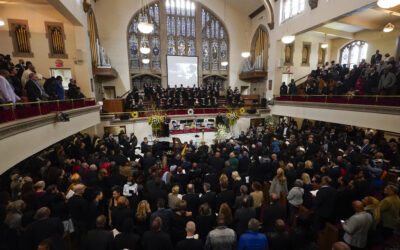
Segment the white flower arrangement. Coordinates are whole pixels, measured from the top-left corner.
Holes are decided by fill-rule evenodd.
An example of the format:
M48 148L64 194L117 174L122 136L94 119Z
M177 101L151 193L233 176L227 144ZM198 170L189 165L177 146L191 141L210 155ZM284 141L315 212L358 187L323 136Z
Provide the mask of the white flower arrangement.
M223 142L228 138L229 134L227 131L227 129L225 125L221 124L219 124L216 129L216 138L218 141L219 142Z
M228 123L231 130L232 128L235 124L236 124L238 119L240 118L240 114L238 112L232 111L228 113L227 112L226 116L228 120Z
M164 121L164 117L163 117L159 115L154 115L148 118L148 123L152 128L153 130L157 132L157 131L161 130L162 124Z

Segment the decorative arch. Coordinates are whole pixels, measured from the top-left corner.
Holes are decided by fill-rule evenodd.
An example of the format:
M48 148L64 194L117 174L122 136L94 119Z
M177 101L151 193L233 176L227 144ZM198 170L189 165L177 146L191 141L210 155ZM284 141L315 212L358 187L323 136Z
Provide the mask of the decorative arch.
M263 69L263 71L267 71L268 56L269 40L269 35L267 27L261 24L262 25L259 25L254 34L251 43L251 56L250 61L253 65L255 61L260 55L262 55Z
M264 5L268 11L269 13L270 19L268 24L268 28L269 26L270 30L273 30L274 28L274 11L271 3L270 1L272 0L263 0L264 4Z
M149 73L159 75L166 74L166 68L160 65L166 63L165 56L170 55L195 56L199 57L199 77L203 78L203 75L219 75L224 76L229 75L229 64L226 66L220 65L222 61L229 61L229 49L230 47L228 31L225 24L221 18L199 1L193 0L179 0L179 3L183 3L184 9L177 10L176 6L178 0L159 0L149 3L143 15L143 10L137 11L130 20L127 27L127 40L129 67L131 74ZM139 32L137 27L140 20L147 20L152 19L155 26L154 31L148 35L144 35ZM142 43L148 45L151 50L150 54L146 56L139 52ZM151 62L145 65L142 61L143 58L148 58ZM160 53L162 48L163 54Z
M136 12L131 19L127 27L128 56L129 60L129 68L141 70L142 69L156 71L161 71L161 62L160 49L161 45L160 32L160 1L155 1L148 4L147 8L144 10L141 9ZM151 21L153 22L154 26L154 30L149 34L143 34L138 31L138 23L141 21ZM146 55L142 54L139 50L142 45L144 45L150 48L150 53ZM143 63L142 59L148 59L151 61L148 63Z
M341 65L346 64L350 67L353 67L352 66L360 63L362 59L367 59L368 43L362 40L354 40L342 46L340 50L339 51L339 61Z

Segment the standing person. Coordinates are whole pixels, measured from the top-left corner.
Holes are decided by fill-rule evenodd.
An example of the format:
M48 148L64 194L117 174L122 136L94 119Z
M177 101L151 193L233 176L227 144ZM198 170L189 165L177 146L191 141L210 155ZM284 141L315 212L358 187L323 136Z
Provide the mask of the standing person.
M375 54L371 56L371 66L374 66L382 60L382 54L378 53L381 51L378 50L377 49Z
M395 94L396 80L396 75L392 72L391 71L392 66L389 65L385 67L384 72L381 77L379 81L378 89L381 94L387 95L391 95Z
M30 76L32 73L36 73L34 65L29 61L27 61L26 64L26 69L23 73L21 77L21 82L23 87L25 88L26 83L30 80Z
M288 87L287 87L285 82L283 82L280 88L280 95L283 96L288 94Z
M273 193L277 194L278 198L280 198L281 194L287 195L288 193L287 183L284 171L282 168L278 168L276 174L277 175L273 178L269 192L270 194Z
M398 190L398 188L394 185L387 185L384 190L384 193L386 196L380 203L379 205L381 218L383 229L384 237L386 238L391 236L392 235L397 223L399 220L400 204L400 200L398 194L397 196Z
M231 249L232 250L236 249L236 233L225 225L225 218L223 215L219 215L217 219L217 226L214 230L210 231L208 235L206 240L204 249L207 250L227 250Z
M248 249L257 250L261 250L268 249L268 243L265 234L259 233L260 222L256 219L252 218L248 223L248 231L240 237L238 248L238 250L244 250Z
M36 73L31 73L29 76L29 81L26 82L25 87L29 101L32 102L47 100L49 97L49 96L45 91L41 85L38 80L39 79Z
M349 218L349 219L342 223L343 228L345 232L344 237L344 241L353 248L360 249L364 249L367 243L368 232L373 223L373 219L371 214L365 211L364 210L364 204L360 201L353 201L352 205L354 210L355 210L355 214Z
M299 206L303 204L303 200L304 190L302 187L304 182L299 179L297 179L294 184L294 186L289 192L287 198L289 205L289 223L293 223L294 215L298 212Z
M65 93L64 88L62 84L63 79L62 78L61 76L57 76L56 79L55 84L57 95L59 100L64 100L65 98Z
M160 217L157 217L152 221L151 226L151 231L149 231L145 232L142 238L142 243L143 249L148 250L171 250L173 249L171 241L169 235L161 230L162 226L162 221Z
M328 176L324 176L321 180L321 187L318 192L314 200L315 209L314 222L314 232L316 233L325 223L331 219L334 211L335 206L336 194L336 190L328 184L332 181Z
M96 229L91 230L89 231L85 240L83 243L84 244L84 248L82 249L91 250L112 250L113 248L113 233L105 229L106 221L106 217L103 215L101 215L97 217L96 222Z
M177 250L202 250L203 248L203 243L201 239L198 239L197 235L195 235L196 229L196 224L192 221L190 221L186 223L186 229L185 227L186 235L187 233L186 239L179 241L176 247Z

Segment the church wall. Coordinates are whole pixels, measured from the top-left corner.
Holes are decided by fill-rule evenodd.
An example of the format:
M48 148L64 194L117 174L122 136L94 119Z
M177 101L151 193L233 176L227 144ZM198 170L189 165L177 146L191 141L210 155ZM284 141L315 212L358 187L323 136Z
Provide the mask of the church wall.
M98 1L94 6L101 44L106 50L107 54L111 60L111 65L118 71L118 78L104 83L103 86L116 86L116 95L121 95L131 88L131 82L129 74L129 69L127 45L127 27L132 17L140 8L140 1L122 0L118 0L118 5L111 1ZM244 36L250 24L250 18L246 15L231 7L227 3L225 15L225 24L229 37L229 80L232 87L238 87L249 84L240 81L238 77L241 70L241 64L242 60L241 55L242 50L246 49L247 41L252 38ZM223 21L224 19L224 1L199 1L211 10ZM166 79L166 72L162 72L162 77Z
M28 20L29 30L31 35L30 40L31 49L34 55L34 58L22 58L26 61L31 61L35 66L36 70L46 78L50 77L50 68L56 68L55 64L56 58L49 58L49 45L46 37L45 22L62 22L64 27L65 37L65 46L68 59L61 59L63 62L63 68L71 68L72 76L76 80L82 91L86 96L91 97L91 92L90 81L88 75L88 62L85 58L85 39L75 39L85 33L83 27L73 25L50 5L44 4L0 4L0 15L6 23L4 26L0 27L0 52L4 54L10 54L14 63L18 63L19 57L13 57L12 54L13 51L12 40L9 34L8 19L17 19ZM74 61L77 55L77 49L82 50L84 62L76 65Z
M380 50L381 55L388 53L391 55L395 55L396 41L397 38L400 34L400 30L396 29L389 33L385 33L380 30L365 30L354 34L354 40L362 40L368 43L367 62L369 63L372 55L375 54L376 50ZM340 56L340 49L348 43L352 41L347 39L338 38L331 40L331 60L336 60L334 61L339 62ZM394 25L400 25L400 23L398 23Z

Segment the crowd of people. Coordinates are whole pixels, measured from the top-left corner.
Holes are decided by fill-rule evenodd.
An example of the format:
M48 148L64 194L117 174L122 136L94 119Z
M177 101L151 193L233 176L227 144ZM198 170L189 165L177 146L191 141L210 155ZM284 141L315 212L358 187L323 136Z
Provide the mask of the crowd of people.
M129 135L123 132L116 136L107 133L102 137L79 134L72 136L30 158L2 175L0 198L1 233L0 249L85 249L89 250L116 249L193 249L269 249L273 250L296 249L318 249L316 244L318 236L327 223L339 227L342 233L341 241L334 244L332 249L362 249L376 245L386 247L399 231L400 200L398 194L398 181L388 182L386 177L392 174L389 169L400 169L399 139L386 140L382 131L372 132L349 126L304 121L300 128L294 121L262 130L252 127L235 138L207 145L203 140L197 148L191 140L183 149L177 149L175 154L161 142L155 140L151 146L146 137L141 144L133 132Z
M394 57L387 53L383 56L378 49L371 59L369 64L364 58L359 65L354 65L350 68L345 64L341 65L337 64L333 60L330 64L326 63L323 67L319 67L311 72L304 84L304 93L307 95L396 95L400 94L400 65L396 62ZM280 95L296 95L298 91L294 79L287 86L285 82L280 86Z
M170 109L189 108L218 108L218 100L220 93L221 87L219 83L212 83L208 84L206 83L200 87L193 86L192 88L188 87L184 88L182 84L179 88L176 84L174 87L163 88L158 84L144 84L144 97L140 96L139 90L135 87L132 90L128 95L125 101L125 109L135 111L143 111L145 108L143 98L154 102L155 107L158 109L162 109L166 110ZM241 95L239 89L236 87L233 91L230 86L226 92L227 103L232 107L239 107L243 106L243 100L241 100Z
M19 59L18 64L14 65L11 59L10 55L6 55L0 54L0 104L14 103L23 101L22 96L25 96L29 102L53 100L63 100L67 98L72 99L78 99L86 97L81 92L74 79L70 79L70 82L68 86L67 97L62 83L63 80L61 76L53 77L46 79L43 78L41 74L37 73L34 65L29 60L25 63L23 59Z

